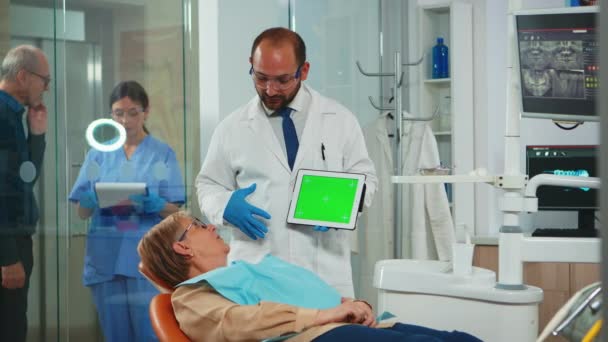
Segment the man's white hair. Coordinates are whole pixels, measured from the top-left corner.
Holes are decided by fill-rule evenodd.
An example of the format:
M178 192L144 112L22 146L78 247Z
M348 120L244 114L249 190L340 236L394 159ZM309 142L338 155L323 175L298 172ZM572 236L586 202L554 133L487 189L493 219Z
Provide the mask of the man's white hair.
M38 48L30 45L20 45L10 50L5 57L0 68L0 80L15 81L18 73L20 70L24 69L28 71L34 71L38 69L40 61L39 57L42 51Z

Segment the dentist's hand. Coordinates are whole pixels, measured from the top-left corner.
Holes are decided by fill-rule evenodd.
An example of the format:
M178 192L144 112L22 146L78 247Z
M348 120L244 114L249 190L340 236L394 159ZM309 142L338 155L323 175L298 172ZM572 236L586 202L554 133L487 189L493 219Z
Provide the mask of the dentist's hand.
M155 193L150 192L148 195L138 194L140 195L132 195L128 197L135 205L139 209L143 210L144 213L149 214L153 214L161 212L165 208L167 201Z
M244 233L252 239L257 241L257 238L264 238L266 233L268 232L268 228L257 218L254 215L267 219L271 219L271 215L265 211L250 204L244 199L256 190L256 185L255 183L247 188L239 189L233 192L225 208L223 218L228 222L239 228Z
M317 226L314 226L313 230L316 231L322 232L326 232L330 229L329 228L325 226L321 226L315 225Z

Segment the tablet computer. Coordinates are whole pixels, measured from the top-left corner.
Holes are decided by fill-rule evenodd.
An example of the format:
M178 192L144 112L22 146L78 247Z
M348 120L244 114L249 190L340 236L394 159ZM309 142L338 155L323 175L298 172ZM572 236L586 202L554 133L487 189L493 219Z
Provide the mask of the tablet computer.
M145 182L99 182L95 184L95 190L100 208L106 208L120 205L124 202L129 200L129 196L142 194L147 195L147 188Z
M349 229L354 230L359 210L363 200L366 176L362 174L300 169L297 176L287 218L288 223L325 226L329 228Z

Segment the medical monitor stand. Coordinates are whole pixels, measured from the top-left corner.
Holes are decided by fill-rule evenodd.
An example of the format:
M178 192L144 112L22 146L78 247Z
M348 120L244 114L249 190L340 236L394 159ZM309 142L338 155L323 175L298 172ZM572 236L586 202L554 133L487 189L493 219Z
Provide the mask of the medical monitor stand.
M529 201L522 196L520 189L515 188L504 191L502 197L503 203L520 202L520 205L504 206L500 209L503 214L502 225L499 231L499 260L497 288L512 289L526 289L523 280L523 262L598 262L599 251L601 246L599 238L563 239L539 239L534 237L524 236L520 222L520 214ZM512 16L508 23L507 77L507 96L504 159L504 173L515 182L522 177L520 128L521 122L521 103L518 62L515 20ZM508 0L510 14L522 8L523 0ZM532 192L531 179L523 187L530 198L536 197L536 186ZM594 177L593 181L588 182L590 187L599 188L599 179Z

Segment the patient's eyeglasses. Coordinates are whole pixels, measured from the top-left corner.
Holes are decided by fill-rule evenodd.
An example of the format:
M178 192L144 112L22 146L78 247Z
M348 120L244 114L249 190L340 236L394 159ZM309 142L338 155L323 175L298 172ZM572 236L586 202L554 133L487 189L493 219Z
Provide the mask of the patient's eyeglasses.
M184 240L186 236L186 235L191 228L194 227L200 228L207 229L207 224L203 222L199 219L197 218L193 218L192 222L188 225L177 241L180 242Z

